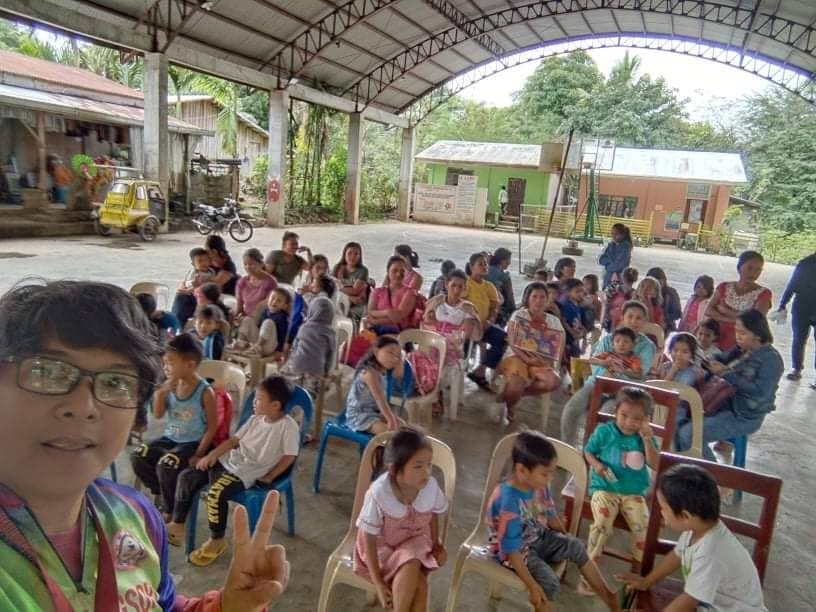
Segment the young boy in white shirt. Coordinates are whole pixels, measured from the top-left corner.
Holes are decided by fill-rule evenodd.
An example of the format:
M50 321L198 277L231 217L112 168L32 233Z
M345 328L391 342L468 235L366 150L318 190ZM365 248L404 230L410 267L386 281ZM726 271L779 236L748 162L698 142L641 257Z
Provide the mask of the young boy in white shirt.
M732 533L719 519L720 497L716 482L708 472L697 466L679 464L667 470L660 480L657 492L659 506L666 526L681 533L676 545L646 577L629 574L619 576L631 589L646 590L680 568L685 580L684 593L673 600L665 610L669 612L695 611L702 608L719 612L767 612L757 570L749 554Z
M170 544L180 545L183 538L185 521L191 505L197 501L195 494L204 483L211 482L207 497L207 514L212 537L189 555L189 561L195 566L208 566L228 548L225 536L228 513L228 502L245 490L257 485L262 487L269 486L292 466L299 452L300 436L298 423L284 411L292 395L292 389L284 378L272 375L263 380L255 390L254 413L238 430L235 435L226 440L191 467L180 473L172 522L167 525Z

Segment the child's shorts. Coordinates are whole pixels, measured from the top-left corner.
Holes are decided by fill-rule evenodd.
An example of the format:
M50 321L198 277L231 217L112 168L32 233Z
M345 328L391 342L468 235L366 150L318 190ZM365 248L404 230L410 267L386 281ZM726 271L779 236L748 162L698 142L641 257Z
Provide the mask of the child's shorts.
M520 358L516 356L509 356L502 359L499 365L499 371L507 378L514 375L519 377L528 383L534 379L543 380L547 377L547 373L551 372L553 368L547 367L529 366Z
M560 578L550 565L563 561L572 561L580 568L590 561L584 543L574 536L558 532L547 528L539 539L529 545L527 557L527 568L534 579L542 588L550 601L554 599L560 587Z

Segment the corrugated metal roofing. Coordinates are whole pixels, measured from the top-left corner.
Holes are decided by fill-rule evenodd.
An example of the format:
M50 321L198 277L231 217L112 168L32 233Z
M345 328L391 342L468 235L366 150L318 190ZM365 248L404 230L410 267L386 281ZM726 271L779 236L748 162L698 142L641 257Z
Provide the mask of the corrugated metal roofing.
M612 169L602 173L606 176L613 176L727 184L742 184L748 182L741 155L734 153L631 148L619 147L615 149ZM528 145L497 143L484 143L446 140L437 142L415 156L415 160L433 163L482 165L535 169L539 168L541 145Z
M0 105L42 111L78 120L133 126L142 126L144 122L144 109L137 107L97 101L81 97L47 92L39 90L0 84ZM201 135L214 135L212 132L169 116L167 125L171 131L188 134Z

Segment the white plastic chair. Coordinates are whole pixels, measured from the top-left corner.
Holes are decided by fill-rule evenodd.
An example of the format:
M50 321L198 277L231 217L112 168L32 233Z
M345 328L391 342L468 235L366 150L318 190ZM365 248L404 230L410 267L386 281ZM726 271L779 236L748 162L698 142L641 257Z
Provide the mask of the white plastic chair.
M328 374L320 378L313 419L315 439L319 439L322 428L323 412L326 397L333 387L335 392L336 414L342 410L344 397L343 392L343 380L344 372L341 368L341 360L347 352L351 337L346 325L335 328L336 340L336 350Z
M346 584L365 591L370 605L376 601L376 590L374 584L353 572L353 554L356 538L356 521L361 510L365 494L371 484L372 468L372 459L375 449L386 444L394 432L386 432L376 436L368 443L360 464L349 530L338 547L334 551L327 561L320 593L317 612L326 612L329 608L329 600L331 591L336 584ZM451 505L453 499L456 480L456 467L454 455L450 447L435 438L429 436L433 451L432 463L442 472L443 478L442 488ZM439 528L442 542L446 540L448 521L453 506L449 506L448 512L440 520ZM430 588L428 592L430 610Z
M197 371L201 377L213 379L216 386L221 386L226 389L232 398L234 411L239 411L243 404L247 382L246 374L239 366L231 362L214 360L204 360L199 365Z
M447 601L446 612L454 612L457 606L459 593L464 576L467 572L477 572L489 582L490 598L498 598L502 587L506 586L515 590L526 591L526 587L516 573L501 565L488 555L488 532L485 516L489 498L500 480L506 464L508 464L516 438L519 434L509 434L501 439L495 448L491 461L481 503L478 523L476 527L460 548L455 562ZM574 448L556 439L548 438L556 449L559 467L569 472L577 483L577 503L573 507L573 516L570 524L569 534L576 535L584 495L587 483L587 471L583 456ZM556 572L563 577L567 562L561 562L555 568Z
M130 287L129 293L134 296L144 292L153 295L156 301L157 309L162 310L169 308L170 304L170 290L168 286L162 283L150 282L139 282Z
M432 427L432 404L439 399L439 389L442 381L446 352L446 341L440 334L428 330L410 329L401 332L398 337L400 345L404 346L408 342L412 343L415 350L428 354L434 349L437 351L438 366L436 383L433 389L425 395L414 395L407 398L405 403L408 421L419 425L429 431ZM416 371L413 376L416 378Z
M222 303L226 306L229 311L234 314L237 308L237 300L234 296L227 294L222 294L221 299Z
M674 451L678 454L693 457L702 457L703 441L703 423L704 415L702 398L699 393L694 387L673 381L655 380L647 380L646 384L657 387L674 390L678 392L680 400L688 403L692 427L692 441L691 446L688 450L680 452Z

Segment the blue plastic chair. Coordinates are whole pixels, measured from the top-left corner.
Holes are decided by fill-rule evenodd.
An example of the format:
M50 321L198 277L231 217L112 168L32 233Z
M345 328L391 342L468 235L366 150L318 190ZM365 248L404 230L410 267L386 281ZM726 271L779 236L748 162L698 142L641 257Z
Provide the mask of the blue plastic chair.
M277 490L286 501L288 529L289 536L295 536L295 515L293 477L297 462L297 457L292 465L276 480L268 486L254 486L244 491L234 498L235 502L246 507L250 531L253 532L260 517L264 501L270 490ZM300 386L294 386L293 394L285 408L287 415L296 406L301 408L303 415L300 431L300 447L302 451L306 433L309 429L313 413L313 403L310 394ZM199 501L203 492L209 487L205 485L194 494L195 503L192 504L186 525L186 534L185 553L187 557L195 548L196 529ZM239 419L239 428L253 415L254 389L245 399Z
M117 468L116 466L115 461L110 464L110 475L111 479L114 483L118 483L117 472Z
M730 439L729 441L734 447L733 461L732 464L737 467L745 468L746 464L747 450L748 436L746 435L741 436ZM742 490L734 490L732 496L732 501L735 503L739 503L742 499Z
M353 431L346 423L346 409L344 405L343 410L332 419L326 421L322 426L313 482L313 493L318 494L325 451L330 437L335 437L353 442L358 445L358 453L362 455L370 439L374 437L371 433ZM401 392L400 416L403 416L406 398L410 393L413 386L413 373L409 362L405 360ZM390 404L393 388L391 375L389 371L386 378L386 399Z

